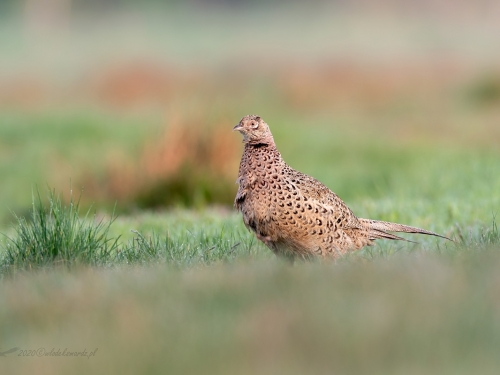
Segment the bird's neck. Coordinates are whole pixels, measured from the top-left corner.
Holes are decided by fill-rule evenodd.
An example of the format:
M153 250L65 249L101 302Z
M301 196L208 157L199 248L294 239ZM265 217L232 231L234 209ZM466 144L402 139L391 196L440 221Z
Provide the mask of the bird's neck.
M249 142L245 143L244 153L245 152L253 153L266 152L275 152L279 153L274 142L265 142L267 141L261 142L256 141L254 142Z
M251 144L246 142L243 154L242 161L247 160L258 160L263 161L282 160L281 155L276 146L273 141L272 143L255 143Z

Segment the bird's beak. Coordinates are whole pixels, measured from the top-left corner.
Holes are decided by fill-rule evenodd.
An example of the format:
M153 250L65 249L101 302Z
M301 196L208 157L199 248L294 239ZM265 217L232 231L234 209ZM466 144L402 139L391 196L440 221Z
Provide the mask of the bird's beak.
M241 125L240 127L240 124L237 124L237 125L233 127L233 131L239 131L243 129Z

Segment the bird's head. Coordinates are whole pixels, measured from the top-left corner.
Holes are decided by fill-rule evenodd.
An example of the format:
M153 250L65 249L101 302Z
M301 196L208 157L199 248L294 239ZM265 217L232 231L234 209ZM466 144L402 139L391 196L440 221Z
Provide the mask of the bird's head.
M274 143L273 137L267 124L260 116L254 115L248 115L243 117L240 121L233 129L239 131L243 136L243 142L253 144L269 144Z

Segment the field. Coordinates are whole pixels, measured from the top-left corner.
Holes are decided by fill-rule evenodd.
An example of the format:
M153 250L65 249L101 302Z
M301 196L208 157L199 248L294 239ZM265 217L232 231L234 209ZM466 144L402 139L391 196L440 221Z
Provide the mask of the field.
M500 276L500 237L497 226L500 201L500 69L494 32L499 30L494 15L463 24L460 17L443 18L370 16L351 10L331 16L320 12L307 18L304 34L293 27L303 16L296 10L282 15L257 9L237 10L221 6L206 12L178 9L179 14L117 13L107 21L78 18L63 39L44 27L38 37L52 50L50 54L27 43L14 18L0 25L14 40L0 39L1 66L0 85L0 172L5 176L0 187L0 263L0 368L6 373L197 373L220 374L249 373L496 374L500 366ZM292 266L278 259L245 228L240 217L231 207L242 144L240 135L230 131L244 114L259 113L269 124L281 154L291 166L320 180L338 194L358 216L422 227L453 238L455 242L424 236L404 236L419 243L383 241L333 262L298 262ZM250 17L262 17L263 27L253 35L242 26ZM374 29L373 40L365 32ZM300 49L306 57L295 56Z

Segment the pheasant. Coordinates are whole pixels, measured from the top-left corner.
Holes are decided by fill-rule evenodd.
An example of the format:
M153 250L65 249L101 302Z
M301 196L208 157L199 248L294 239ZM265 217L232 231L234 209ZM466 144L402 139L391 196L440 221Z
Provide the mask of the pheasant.
M277 255L293 260L297 258L308 259L316 257L325 258L334 258L374 243L375 239L406 240L388 232L401 232L425 234L450 239L446 237L423 229L395 223L358 218L337 195L319 181L312 177L295 170L286 164L276 146L268 125L261 117L254 115L247 115L232 129L240 132L243 136L244 150L240 164L237 182L239 186L234 203L235 208L242 213L244 224L260 240Z

